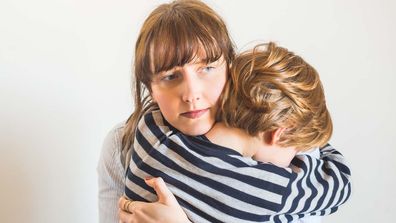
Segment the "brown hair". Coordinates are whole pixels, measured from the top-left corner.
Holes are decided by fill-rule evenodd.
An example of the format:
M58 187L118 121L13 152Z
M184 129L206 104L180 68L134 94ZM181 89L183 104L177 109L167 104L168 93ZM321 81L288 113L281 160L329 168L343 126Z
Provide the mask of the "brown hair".
M152 78L157 73L171 69L176 66L181 66L194 60L198 55L201 61L208 63L216 61L223 55L228 67L235 55L234 46L229 36L228 31L224 22L218 14L205 4L197 0L177 0L167 4L163 4L154 9L145 21L140 31L135 48L134 71L134 94L135 110L129 118L126 123L122 140L122 146L123 150L129 150L134 140L136 126L138 121L145 112L156 105L150 96Z
M326 106L324 91L318 75L315 69L298 56L284 48L279 47L272 43L258 45L251 51L244 52L237 56L233 62L231 69L231 77L226 85L221 103L221 116L226 125L243 129L252 136L256 136L261 132L272 131L281 127L286 128L279 140L278 144L283 147L293 146L302 151L318 146L326 145L332 134L332 121Z

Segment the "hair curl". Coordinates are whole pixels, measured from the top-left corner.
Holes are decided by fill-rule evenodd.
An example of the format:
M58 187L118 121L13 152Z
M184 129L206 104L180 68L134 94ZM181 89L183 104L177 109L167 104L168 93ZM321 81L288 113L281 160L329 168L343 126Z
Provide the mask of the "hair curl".
M256 136L261 132L272 131L278 128L286 128L279 140L278 144L283 147L293 146L302 151L315 147L320 147L326 144L332 135L332 121L326 105L324 91L318 74L315 69L298 56L284 48L278 47L275 43L271 43L257 45L253 50L242 53L235 58L231 67L231 77L227 82L221 102L221 119L229 126L243 129L252 136Z

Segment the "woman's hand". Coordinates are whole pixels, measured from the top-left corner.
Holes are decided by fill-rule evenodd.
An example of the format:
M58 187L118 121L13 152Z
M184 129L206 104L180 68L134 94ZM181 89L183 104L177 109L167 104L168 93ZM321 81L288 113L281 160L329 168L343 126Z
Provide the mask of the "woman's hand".
M119 215L120 223L155 223L159 222L164 223L183 223L190 222L174 196L169 190L164 182L162 178L154 178L145 180L146 184L153 188L156 192L158 197L158 202L149 203L136 201L131 201L125 198L126 197L121 197L119 201Z

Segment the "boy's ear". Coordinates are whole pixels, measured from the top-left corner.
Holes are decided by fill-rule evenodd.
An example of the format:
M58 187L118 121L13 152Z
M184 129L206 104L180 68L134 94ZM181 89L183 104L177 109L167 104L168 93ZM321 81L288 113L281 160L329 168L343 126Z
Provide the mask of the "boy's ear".
M271 132L271 136L270 143L271 145L278 144L279 140L283 133L286 129L287 128L279 128Z

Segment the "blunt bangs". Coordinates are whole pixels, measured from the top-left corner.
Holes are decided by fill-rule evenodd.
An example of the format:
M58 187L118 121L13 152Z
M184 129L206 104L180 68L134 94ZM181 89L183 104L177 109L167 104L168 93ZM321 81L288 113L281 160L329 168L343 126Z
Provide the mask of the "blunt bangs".
M222 56L228 66L235 57L234 46L230 38L225 24L221 18L213 10L203 3L199 1L182 0L184 1L175 1L169 4L163 4L151 13L144 23L136 43L135 56L135 76L144 86L150 90L150 84L154 75L191 62L210 63L219 60Z
M157 23L147 42L150 47L146 47L145 60L150 61L150 65L146 63L144 70L148 71L149 69L151 74L156 74L163 71L169 70L176 66L182 66L197 59L201 62L206 63L210 63L218 60L223 55L228 54L229 48L224 44L224 38L221 32L216 30L222 29L204 18L197 18L190 16L178 15L172 15L170 16L164 15L160 22Z

